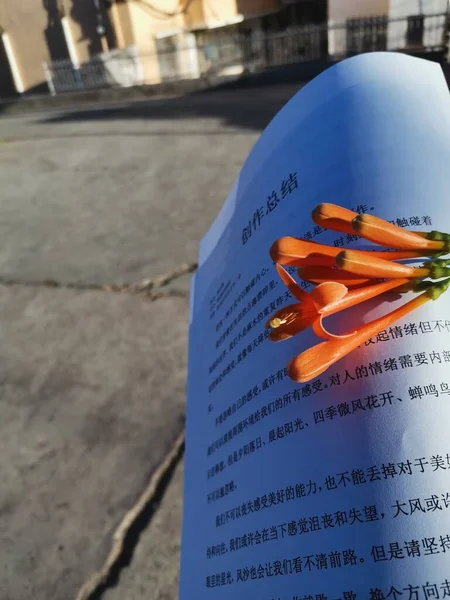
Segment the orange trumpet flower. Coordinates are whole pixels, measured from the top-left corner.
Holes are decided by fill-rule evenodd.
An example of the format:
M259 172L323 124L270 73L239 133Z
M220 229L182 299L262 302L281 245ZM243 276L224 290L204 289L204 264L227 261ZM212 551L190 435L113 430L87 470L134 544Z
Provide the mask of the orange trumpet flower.
M347 355L370 338L390 326L396 321L431 300L436 300L441 294L447 290L450 284L449 280L435 284L426 291L393 311L366 324L361 326L350 332L344 337L332 339L318 344L300 354L290 362L287 369L290 377L295 381L301 383L309 381L318 376L339 360Z
M440 260L430 261L423 266L419 267L414 267L371 256L368 257L357 251L346 250L339 253L336 257L336 264L338 268L348 273L356 276L374 278L378 279L383 278L400 278L416 279L429 277L433 279L439 279L448 276L450 272L446 267L450 262L449 260Z
M335 204L329 203L322 203L313 209L312 218L315 223L325 228L345 233L356 233L364 238L384 246L400 249L410 249L419 248L429 251L433 249L437 252L449 249L450 235L439 231L423 232L406 230L384 220L367 214L360 214ZM423 239L418 241L417 236Z
M427 252L448 252L449 246L447 240L436 240L428 238L411 231L404 229L375 216L367 214L360 214L353 219L352 224L353 231L358 235L377 244L390 248L395 248L401 250L419 250Z
M342 251L341 248L324 245L294 237L286 236L279 239L273 243L270 249L270 256L274 262L287 266L306 266L310 265L325 266L335 266L335 257ZM379 257L388 260L396 260L423 257L425 253L415 250L407 251L354 251L369 257Z
M299 303L290 305L278 310L266 324L266 328L272 328L268 338L275 342L285 340L310 327L320 337L327 339L338 337L326 330L323 324L323 318L341 311L394 289L410 283L408 279L397 279L367 286L349 291L345 285L332 281L324 282L318 285L310 294L301 288L283 267L276 265L278 274L289 290Z
M317 266L312 266L298 267L297 272L300 278L308 282L316 284L320 284L327 281L332 281L343 284L348 288L358 287L374 283L373 279L351 273L335 267L323 266Z
M312 220L318 225L324 228L344 233L354 234L355 232L352 226L352 222L358 215L358 213L340 206L330 203L321 203L312 210Z

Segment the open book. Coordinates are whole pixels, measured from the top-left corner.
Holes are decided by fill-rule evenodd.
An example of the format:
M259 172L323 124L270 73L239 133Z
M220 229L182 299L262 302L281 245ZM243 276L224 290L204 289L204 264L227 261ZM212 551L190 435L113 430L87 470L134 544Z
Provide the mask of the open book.
M265 322L276 309L293 302L268 253L272 242L285 235L343 248L366 248L357 236L325 230L311 221L311 210L320 203L335 203L361 214L374 214L408 229L450 231L450 95L439 65L400 54L374 53L351 58L329 69L303 88L274 118L252 150L217 219L201 243L198 271L193 279L191 299L184 512L180 600L226 599L407 600L450 598L450 296L429 303L377 335L308 383L294 383L287 375L286 366L293 357L319 341L310 329L276 345L268 340ZM332 326L343 332L386 313L386 305L368 302L346 315L331 317Z

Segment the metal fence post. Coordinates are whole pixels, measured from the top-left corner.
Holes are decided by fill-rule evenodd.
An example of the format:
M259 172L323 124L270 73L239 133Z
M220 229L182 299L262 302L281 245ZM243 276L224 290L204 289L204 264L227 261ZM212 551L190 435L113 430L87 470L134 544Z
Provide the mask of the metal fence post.
M50 94L55 97L56 93L56 92L53 80L50 69L47 63L48 62L43 62L43 67L45 78L46 79Z

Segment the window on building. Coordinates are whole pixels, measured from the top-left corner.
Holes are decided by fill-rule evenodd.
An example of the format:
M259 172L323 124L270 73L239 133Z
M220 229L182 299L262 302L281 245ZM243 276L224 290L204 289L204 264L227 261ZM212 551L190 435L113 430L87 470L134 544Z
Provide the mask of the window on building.
M407 19L407 27L406 40L407 46L423 46L424 20L424 15L417 15L415 16L409 16Z
M387 16L382 16L363 19L348 19L346 23L346 45L348 54L356 54L364 52L385 50L387 45Z

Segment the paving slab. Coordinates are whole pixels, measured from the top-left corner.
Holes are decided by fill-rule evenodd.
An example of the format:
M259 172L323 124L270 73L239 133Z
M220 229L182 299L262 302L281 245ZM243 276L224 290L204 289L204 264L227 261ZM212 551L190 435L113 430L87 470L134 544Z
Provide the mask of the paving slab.
M0 497L0 599L5 600L69 600L75 597L82 584L101 567L111 547L111 539L118 525L140 496L157 468L164 460L184 426L187 325L187 301L183 298L164 298L151 302L131 295L2 285L0 292L0 432L1 445L0 466L2 486Z
M181 532L183 481L183 463L180 462L164 495L164 500L155 514L149 525L142 533L135 551L130 566L122 571L120 578L115 587L108 590L103 594L102 600L174 600L178 599L180 546Z

